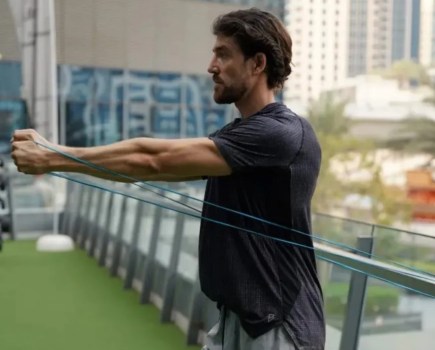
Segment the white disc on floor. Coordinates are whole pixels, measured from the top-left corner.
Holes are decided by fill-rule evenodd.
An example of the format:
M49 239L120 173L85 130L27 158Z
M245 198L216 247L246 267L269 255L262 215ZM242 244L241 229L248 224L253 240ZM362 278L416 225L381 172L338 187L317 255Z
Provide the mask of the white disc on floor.
M42 236L37 240L36 247L37 251L56 252L70 251L74 249L74 243L72 239L68 236L59 234L52 234L50 235L46 235Z

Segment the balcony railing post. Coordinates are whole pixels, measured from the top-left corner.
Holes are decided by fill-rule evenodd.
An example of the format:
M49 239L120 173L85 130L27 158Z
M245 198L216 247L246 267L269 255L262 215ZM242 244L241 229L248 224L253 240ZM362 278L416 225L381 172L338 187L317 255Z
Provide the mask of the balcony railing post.
M148 303L150 300L151 291L155 266L155 257L157 248L158 238L159 235L163 209L161 207L157 207L154 214L153 224L148 252L145 263L144 270L141 292L140 299L140 303L143 304Z
M203 324L201 318L201 314L203 306L205 301L205 297L201 290L200 286L199 277L197 277L196 281L193 288L193 291L191 296L189 314L189 323L187 331L187 345L193 345L198 343L199 333Z
M133 231L133 235L131 243L129 247L129 251L127 254L128 258L126 276L124 282L124 289L130 289L133 284L135 270L137 262L138 254L138 246L139 236L141 232L141 226L143 218L145 207L144 202L139 201L137 205L136 211L135 220Z
M92 226L93 231L91 234L91 239L89 247L88 254L89 256L94 257L98 238L102 230L103 229L99 226L103 213L103 209L102 211L104 200L105 192L101 190L98 192L97 205L95 218L95 222Z
M66 198L63 212L61 226L60 233L65 234L67 234L67 230L69 222L71 219L72 210L73 196L72 197L73 190L76 184L72 181L68 181L66 185Z
M125 224L127 205L128 198L123 196L122 201L121 210L119 223L114 240L114 246L112 259L110 269L110 275L115 276L117 275L120 262L122 248L123 242L123 237L125 228Z
M181 250L181 245L185 224L184 226L186 215L179 213L176 218L176 222L174 236L171 249L171 255L168 267L166 272L164 288L163 293L163 304L161 314L161 322L169 322L171 319L171 315L173 307L174 302L176 285L177 279L177 269L179 261ZM183 197L179 203L186 204L187 202L187 198Z
M107 211L106 224L103 230L102 235L102 239L100 252L98 260L99 266L104 266L106 263L106 257L108 248L111 220L114 210L113 211L114 203L114 198L115 194L110 192L109 199L108 207Z
M81 249L85 249L86 247L86 243L88 238L89 232L92 226L92 219L93 219L91 215L92 210L91 210L93 203L94 198L97 194L96 189L90 188L89 189L88 201L86 204L86 211L84 217L81 219L83 220L81 228L79 245Z
M347 308L342 330L342 334L340 346L340 350L357 350L359 341L360 325L363 317L365 296L367 283L367 275L357 272L352 272L348 296ZM365 256L370 256L373 250L373 236L368 236L366 237L358 237L357 246L358 251L357 254L364 256L363 252L367 253Z
M79 226L78 221L80 213L80 207L82 203L84 196L85 189L83 185L76 184L74 191L70 195L74 197L74 199L72 202L69 216L67 229L66 234L70 236L75 241L77 234L77 230Z

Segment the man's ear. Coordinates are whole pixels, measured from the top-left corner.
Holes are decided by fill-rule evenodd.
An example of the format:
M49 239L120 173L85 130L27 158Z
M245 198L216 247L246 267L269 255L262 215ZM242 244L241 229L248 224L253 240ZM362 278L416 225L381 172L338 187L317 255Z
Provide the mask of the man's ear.
M254 73L259 74L263 73L266 69L267 63L267 58L265 54L260 52L258 53L256 53L253 58L254 66Z

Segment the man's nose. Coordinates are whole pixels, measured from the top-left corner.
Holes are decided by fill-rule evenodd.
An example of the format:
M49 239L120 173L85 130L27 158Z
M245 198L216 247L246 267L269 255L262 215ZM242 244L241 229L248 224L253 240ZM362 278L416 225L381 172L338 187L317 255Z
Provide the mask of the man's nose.
M216 64L215 59L212 59L208 67L208 73L213 74L219 73L218 72L218 68Z

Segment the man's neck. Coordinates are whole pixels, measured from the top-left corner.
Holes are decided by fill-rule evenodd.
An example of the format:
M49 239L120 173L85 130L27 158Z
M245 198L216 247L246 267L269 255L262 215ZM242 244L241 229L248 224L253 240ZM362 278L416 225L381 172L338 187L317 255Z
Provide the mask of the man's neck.
M275 102L275 96L273 90L260 91L252 92L249 95L245 96L240 100L235 103L236 106L240 113L243 118L247 118L261 110L266 106L274 102Z

